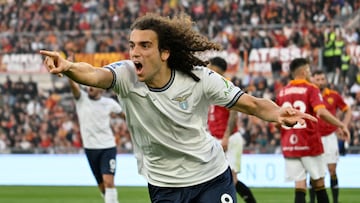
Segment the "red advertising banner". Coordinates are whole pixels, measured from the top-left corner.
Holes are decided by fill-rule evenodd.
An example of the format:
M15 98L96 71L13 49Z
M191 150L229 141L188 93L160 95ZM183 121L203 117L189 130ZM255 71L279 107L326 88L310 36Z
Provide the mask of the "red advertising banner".
M227 70L225 74L228 75L232 75L236 74L239 70L239 69L241 62L241 58L240 58L238 50L226 50L222 51L210 51L200 54L201 55L197 56L203 60L208 60L213 57L217 56L221 57L225 59L228 65L228 66Z
M306 58L311 57L312 59L313 65L317 66L319 58L319 49L312 49L312 50L295 47L289 47L283 48L273 47L275 48L270 48L252 49L249 53L244 55L244 65L243 70L246 74L250 72L256 73L261 72L265 75L271 74L271 61L276 57L282 64L282 68L283 72L288 72L288 67L291 60L298 57L304 57Z

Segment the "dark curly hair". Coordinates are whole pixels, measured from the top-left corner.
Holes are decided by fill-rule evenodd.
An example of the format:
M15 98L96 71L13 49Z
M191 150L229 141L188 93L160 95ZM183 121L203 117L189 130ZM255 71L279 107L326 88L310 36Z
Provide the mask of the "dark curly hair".
M168 61L168 66L172 69L178 70L190 76L196 81L200 80L192 71L195 66L206 66L208 62L202 60L195 55L196 52L201 52L209 50L221 50L222 46L208 40L208 38L195 31L193 28L193 22L187 14L181 13L171 18L157 15L159 14L149 13L134 21L130 28L132 32L133 29L144 30L151 30L157 33L159 51L165 50L169 50L170 54Z

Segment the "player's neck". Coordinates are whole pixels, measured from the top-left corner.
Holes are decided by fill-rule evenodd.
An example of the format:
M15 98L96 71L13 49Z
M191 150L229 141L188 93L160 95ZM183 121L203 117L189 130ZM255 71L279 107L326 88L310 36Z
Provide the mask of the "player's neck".
M168 84L172 77L172 75L173 71L169 68L165 68L167 69L159 70L159 72L150 80L145 82L148 87L157 89L162 88Z

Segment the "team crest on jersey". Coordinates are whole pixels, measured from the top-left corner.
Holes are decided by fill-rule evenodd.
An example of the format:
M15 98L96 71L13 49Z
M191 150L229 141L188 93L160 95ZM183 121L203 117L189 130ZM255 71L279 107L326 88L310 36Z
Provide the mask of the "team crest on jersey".
M333 98L329 98L328 97L327 102L332 105L334 103L334 99Z
M190 107L189 106L188 103L187 98L192 94L190 93L183 96L180 96L172 99L172 100L180 102L179 103L179 105L181 109L186 110Z

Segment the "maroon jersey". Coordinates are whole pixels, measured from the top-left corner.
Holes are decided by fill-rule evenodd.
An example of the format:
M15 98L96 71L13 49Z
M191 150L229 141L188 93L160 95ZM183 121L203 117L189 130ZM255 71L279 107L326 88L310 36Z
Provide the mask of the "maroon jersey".
M222 139L227 126L228 121L230 112L227 108L219 106L211 105L209 110L208 117L208 127L211 134L212 135L217 138L220 139ZM236 132L238 130L236 126L235 127L232 133Z
M322 154L324 150L322 144L317 122L306 120L306 123L302 125L298 123L292 127L282 126L281 131L281 141L282 151L284 156L289 158L293 157L314 156ZM325 108L320 91L316 86L310 83L305 80L293 80L282 89L279 92L276 99L276 103L280 106L290 106L299 110L299 111L307 113L311 115L316 116L316 110L320 108Z
M336 115L337 110L340 109L341 111L345 111L349 108L339 93L333 90L326 88L325 88L322 93L322 98L323 96L324 103L328 111L332 113L334 115ZM322 136L326 136L336 131L338 127L333 125L326 122L321 119L319 119L319 124L318 122L319 130L319 131Z

